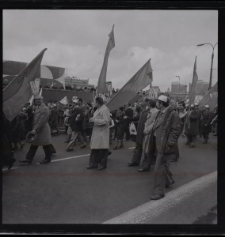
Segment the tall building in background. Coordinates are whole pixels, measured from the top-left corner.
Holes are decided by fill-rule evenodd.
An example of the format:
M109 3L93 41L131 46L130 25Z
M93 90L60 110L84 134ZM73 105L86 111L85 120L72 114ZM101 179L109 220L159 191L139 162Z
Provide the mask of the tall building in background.
M171 90L170 95L171 99L173 99L179 102L179 101L183 101L186 100L186 99L188 95L187 89L187 85L183 84L181 84L178 82L172 82L171 86Z
M196 95L200 95L204 96L208 91L209 83L207 82L202 81L204 80L198 80L196 85L195 90ZM191 85L193 84L189 83L189 92L191 88Z
M187 85L183 84L179 84L179 82L172 82L171 87L171 93L174 94L183 93L187 93Z

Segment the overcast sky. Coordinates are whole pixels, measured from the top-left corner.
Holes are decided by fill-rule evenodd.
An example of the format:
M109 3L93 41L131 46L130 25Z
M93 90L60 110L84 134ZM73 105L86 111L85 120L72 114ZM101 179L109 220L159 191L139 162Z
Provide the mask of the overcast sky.
M197 68L198 78L208 82L210 73L210 66L212 49L210 45L199 47L195 45L207 42L214 44L218 41L218 12L201 10L185 11L180 10L176 11L162 10L3 10L3 59L17 61L30 62L43 48L48 48L43 57L42 64L54 66L65 67L67 75L85 79L89 77L90 83L96 85L102 65L105 50L108 40L108 35L110 32L113 24L115 24L114 32L116 45L110 53L107 76L107 81L112 81L113 87L120 88L130 79L150 57L153 70L153 86L160 86L162 92L171 87L171 82L178 81L175 76L180 76L181 82L188 84L192 79L195 56L197 56ZM217 80L217 66L218 50L216 45L215 52L213 78L213 85Z

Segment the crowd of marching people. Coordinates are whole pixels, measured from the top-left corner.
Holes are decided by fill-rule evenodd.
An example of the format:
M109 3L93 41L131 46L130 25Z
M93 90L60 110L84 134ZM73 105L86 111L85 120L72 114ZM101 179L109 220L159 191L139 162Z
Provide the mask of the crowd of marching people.
M200 107L197 103L186 106L184 102L175 103L167 96L161 95L156 99L145 98L141 103L128 104L120 107L117 111L110 111L105 104L102 97L97 97L94 102L89 101L85 102L81 98L77 98L65 105L60 104L58 101L46 103L41 95L34 97L33 104L27 103L16 117L10 123L3 115L4 129L3 139L4 141L3 152L4 156L3 161L3 166L8 166L10 169L15 161L14 152L23 148L25 140L31 140L31 145L25 159L20 160L20 163L31 164L39 146L43 146L45 157L41 164L46 164L51 162L51 157L56 151L51 142L51 135L63 133L58 127L64 127L64 130L67 135L65 149L69 152L73 151L75 145L79 143L81 149L86 147L90 141L91 152L89 164L86 169L92 169L96 168L99 170L107 168L107 157L111 154L110 145L114 142L113 149L116 150L124 147L124 141L134 141L135 147L131 161L127 166L139 166L138 172L150 171L152 164L155 171L154 192L151 198L153 200L157 200L164 197L164 188L168 187L174 183L170 169L170 162L177 162L179 158L178 140L180 136L186 137L186 144L191 148L196 146L197 135L203 139L203 143L207 145L209 138L209 133L214 132L215 137L217 134L217 106L212 113L209 106Z

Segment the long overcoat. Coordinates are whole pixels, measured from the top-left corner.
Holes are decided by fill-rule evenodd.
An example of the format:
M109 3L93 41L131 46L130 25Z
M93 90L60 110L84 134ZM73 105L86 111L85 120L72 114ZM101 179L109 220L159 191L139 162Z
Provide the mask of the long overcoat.
M200 116L200 112L196 111L191 111L190 116L189 114L190 125L189 129L187 124L185 124L185 135L190 136L195 136L199 135L199 124Z
M201 127L200 128L202 134L209 134L211 131L211 126L210 124L212 120L212 113L209 111L206 112L205 110L202 115L201 123ZM208 126L205 126L206 125Z
M171 107L170 106L160 118L159 119L160 113L161 115L160 111L157 113L153 127L153 131L151 134L149 145L149 151L151 152L155 150L155 145L157 148L157 152L158 150L157 158L158 156L161 161L162 157L164 159L171 159L175 157L176 151L176 143L180 135L181 123L178 113ZM155 143L153 142L154 136L153 138L155 132L156 136ZM168 143L172 143L175 145L171 146L168 146Z
M33 145L40 146L46 145L50 145L51 143L51 134L50 127L48 123L49 119L49 110L47 106L43 103L38 107L37 106L34 113L33 122L33 130L35 130L37 135L33 142Z
M91 149L108 149L109 147L109 132L110 116L110 112L106 105L102 105L99 109L96 110L93 117L94 119L93 129L91 139L90 145Z
M141 145L143 144L144 136L144 131L145 123L147 119L147 114L148 116L149 109L145 109L147 110L142 111L138 124L137 132L136 141L137 144L141 144Z

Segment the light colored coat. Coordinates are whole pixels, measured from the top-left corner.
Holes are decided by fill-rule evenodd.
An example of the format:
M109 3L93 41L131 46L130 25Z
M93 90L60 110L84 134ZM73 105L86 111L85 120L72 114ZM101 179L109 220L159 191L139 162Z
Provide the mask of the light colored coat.
M49 108L43 103L39 106L40 107L35 109L33 121L33 130L35 130L37 135L32 144L38 146L48 145L51 144L51 132L50 127L48 123L49 119Z
M90 145L91 149L108 149L109 147L109 132L110 116L110 112L106 105L102 105L99 109L96 110L93 117L94 119L94 124L91 138L91 142Z

